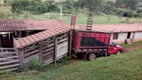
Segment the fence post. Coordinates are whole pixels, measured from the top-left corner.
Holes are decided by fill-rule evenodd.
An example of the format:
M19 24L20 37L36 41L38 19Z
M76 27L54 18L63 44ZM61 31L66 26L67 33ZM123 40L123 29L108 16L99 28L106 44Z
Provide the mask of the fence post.
M72 40L73 36L72 31L73 30L69 31L69 40L68 45L69 43L69 49L68 54L70 61L71 59L72 54L71 56L72 50Z
M20 68L23 69L24 69L24 49L20 49L22 50L18 50L20 61Z
M55 35L54 42L54 52L53 56L54 64L56 64L57 52L57 37Z
M39 43L39 60L42 60L43 62L42 57L42 45L43 44Z

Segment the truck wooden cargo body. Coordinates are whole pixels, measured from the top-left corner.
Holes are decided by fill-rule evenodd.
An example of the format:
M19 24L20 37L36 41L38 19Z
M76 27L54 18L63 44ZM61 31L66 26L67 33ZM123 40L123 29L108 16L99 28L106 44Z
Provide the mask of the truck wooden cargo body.
M98 55L102 53L103 52L107 52L109 47L110 39L110 33L103 32L91 31L84 31L77 30L73 31L74 35L73 36L73 48L72 48L74 53L78 56L83 54L87 56L86 57L90 60L92 60L89 55L93 55L92 57L92 59L94 55L94 58Z

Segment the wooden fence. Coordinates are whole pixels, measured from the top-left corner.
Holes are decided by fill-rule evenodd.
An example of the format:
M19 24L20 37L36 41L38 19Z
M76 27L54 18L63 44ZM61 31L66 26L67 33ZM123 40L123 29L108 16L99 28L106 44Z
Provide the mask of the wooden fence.
M68 46L69 41L68 32L64 32L66 33L59 34L55 36L53 36L39 42L34 43L31 45L29 45L25 47L19 49L11 48L0 48L0 73L8 71L11 71L24 68L28 67L28 62L33 59L37 59L42 61L43 62L42 66L47 65L54 62L55 63L57 62L55 61L63 57L68 55L68 53L69 49L68 51L69 44Z
M54 36L48 38L39 42L33 44L29 46L27 46L21 49L19 49L20 57L20 67L23 68L28 67L28 62L33 59L37 59L42 61L44 66L45 65L55 62L53 63L56 63L56 59L57 60L65 56L67 56L68 52L68 33L66 33L68 32L64 33Z
M14 48L0 48L0 73L7 72L7 71L11 71L19 69L20 64L19 63L19 55Z

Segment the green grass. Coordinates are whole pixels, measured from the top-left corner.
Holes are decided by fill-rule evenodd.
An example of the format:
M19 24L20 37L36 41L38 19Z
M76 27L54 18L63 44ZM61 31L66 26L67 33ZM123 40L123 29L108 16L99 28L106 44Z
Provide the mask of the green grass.
M13 74L13 77L9 77L1 78L3 80L142 80L142 75L141 77L142 71L142 53L142 49L138 49L134 51L126 54L118 55L114 55L109 57L105 57L99 58L93 61L80 61L63 67L59 67L58 65L53 66L53 65L48 66L45 70L41 72L33 71L24 72L17 74ZM37 74L32 74L35 73Z
M142 46L142 41L137 41L139 42L135 42L131 44L121 44L121 46L123 46L125 48L134 48L140 46Z
M122 23L126 23L126 19L128 19L128 18L124 17L120 17L116 15L108 15L102 14L100 15L95 15L93 18L93 23L96 24L115 24ZM60 19L60 13L55 13L51 12L53 13L47 13L39 15L31 15L33 14L29 15L29 19L41 19L39 20L44 19L44 20L51 19ZM77 19L76 23L79 24L87 24L87 22L88 16L82 13L78 13L77 15ZM63 20L67 21L65 22L69 24L70 24L71 20L71 16L73 15L69 14L64 14L63 12ZM0 11L7 12L11 13L11 7L0 6ZM142 19L140 18L129 18L129 22L130 23L138 22L142 22ZM24 14L23 14L19 16L16 17L19 19L24 19ZM10 20L12 17L13 16L10 16Z
M11 7L0 6L0 11L7 12L11 12Z
M125 17L121 17L114 15L96 15L95 17L94 15L93 22L95 24L114 24L123 23L124 21L124 24L127 18ZM60 14L58 13L46 13L48 14L38 15L32 15L33 19L45 19L43 20L50 19L60 19ZM87 22L88 16L84 14L78 14L77 17L76 23L79 24L87 24ZM63 16L63 20L67 21L65 22L69 24L70 24L71 20L71 16L73 15L69 15L65 14ZM129 18L129 22L131 23L136 22L142 22L142 20L138 18Z
M126 19L128 19L128 18L124 17L120 17L115 15L95 15L93 18L93 23L96 24L115 24L122 23L126 23ZM47 14L35 15L28 15L30 16L29 19L41 20L56 19L60 19L60 14L58 13L45 13ZM77 17L76 23L79 24L87 24L87 22L88 16L84 14L78 14ZM71 16L73 15L69 14L63 14L63 18L62 19L66 21L67 24L70 24L71 20ZM142 20L139 18L129 18L129 22L130 23L138 22L142 22ZM23 14L19 16L18 19L23 19Z

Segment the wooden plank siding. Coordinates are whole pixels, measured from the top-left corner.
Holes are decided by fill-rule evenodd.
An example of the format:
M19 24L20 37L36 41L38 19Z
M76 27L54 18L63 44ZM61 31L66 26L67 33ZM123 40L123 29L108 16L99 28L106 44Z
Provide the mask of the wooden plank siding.
M20 68L20 62L19 64L20 60L19 62L19 56L18 52L15 52L17 51L13 48L0 48L0 73L11 71L16 70Z
M63 57L68 55L68 32L57 34L56 35L56 31L52 31L51 29L52 32L45 31L44 33L40 33L40 35L36 35L36 38L40 38L37 40L42 39L39 41L37 43L37 41L30 45L28 45L22 48L19 48L18 51L20 55L20 66L21 68L25 68L28 67L28 62L33 59L37 59L42 61L44 63L42 64L43 66L54 62L56 65L56 60L57 60ZM25 38L22 40L23 42L18 41L18 45L20 44L24 44L22 43L27 42L29 43L31 40L35 41L35 38L28 36L27 40L28 38L30 41L24 41L25 40ZM51 36L47 38L46 38L47 36ZM43 37L41 38L41 36ZM43 35L45 36L43 36L42 35Z

